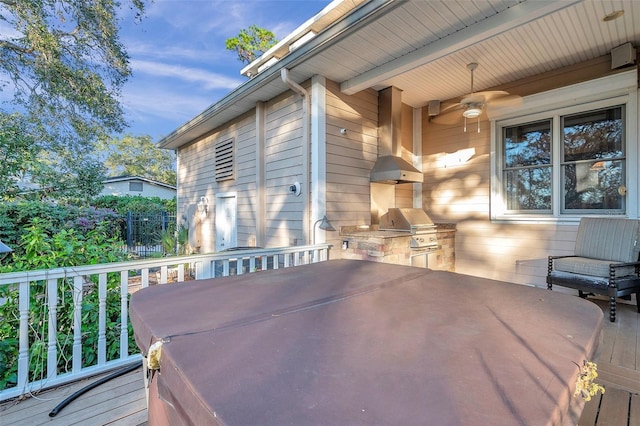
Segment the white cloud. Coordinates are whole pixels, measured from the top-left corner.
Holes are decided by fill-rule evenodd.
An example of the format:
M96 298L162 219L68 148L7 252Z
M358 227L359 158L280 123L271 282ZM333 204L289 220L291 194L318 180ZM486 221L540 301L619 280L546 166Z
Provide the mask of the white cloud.
M135 76L136 71L137 72L157 77L168 77L185 81L202 84L205 90L212 90L221 89L232 90L241 84L243 80L229 77L219 73L210 72L202 69L158 62L141 60L131 60L131 66Z
M136 134L148 134L152 136L166 135L198 114L203 111L215 101L214 97L198 96L187 93L182 93L166 90L146 90L139 88L125 91L122 104L125 112L126 120L131 123L130 131Z

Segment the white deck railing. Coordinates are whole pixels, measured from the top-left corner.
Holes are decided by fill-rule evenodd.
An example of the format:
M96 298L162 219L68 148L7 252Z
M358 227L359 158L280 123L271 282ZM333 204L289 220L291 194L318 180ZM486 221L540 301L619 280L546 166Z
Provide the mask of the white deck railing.
M282 248L247 250L116 263L0 274L0 288L7 286L14 291L18 301L19 330L15 332L18 340L17 373L17 385L0 391L0 401L70 382L130 364L141 359L136 348L129 347L128 312L129 292L155 284L250 273L262 270L284 268L327 260L330 244L318 244L311 246L298 246ZM98 290L98 320L96 361L91 365L82 365L83 343L82 327L83 321L82 301L88 284ZM107 278L119 275L119 332L119 355L107 357ZM30 334L32 336L34 317L43 324L47 322L46 336L38 343L46 346L46 365L41 366L42 373L36 378L29 372L30 358ZM60 355L57 319L66 314L73 317L73 332L71 368L61 372L58 363ZM59 302L60 286L70 286L73 295L72 312L62 312L65 306ZM46 290L38 295L41 301L40 306L32 306L32 293L36 285ZM0 318L3 322L9 318ZM7 300L0 300L3 305Z

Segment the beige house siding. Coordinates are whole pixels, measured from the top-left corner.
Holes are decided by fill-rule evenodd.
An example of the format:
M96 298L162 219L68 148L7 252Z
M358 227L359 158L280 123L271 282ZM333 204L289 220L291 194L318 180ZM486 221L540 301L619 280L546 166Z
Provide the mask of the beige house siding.
M463 123L450 126L429 123L426 109L423 113L423 167L425 178L423 186L423 207L435 221L452 222L457 223L455 255L456 272L518 283L546 287L546 257L551 254L572 254L577 230L575 225L543 224L492 223L490 215L491 183L491 145L489 121L482 121L479 134L474 119L467 123L467 133L463 131ZM529 94L602 76L609 70L598 62L590 61L591 66L587 67L583 64L524 81L516 82L510 85L517 93ZM600 70L598 74L594 74L594 69Z
M255 204L255 151L253 147L255 139L255 119L253 114L247 114L230 123L228 127L212 133L180 149L178 159L178 171L180 184L178 188L178 217L186 217L186 223L190 230L190 244L201 252L211 252L215 250L214 228L216 194L233 192L237 194L238 211L237 218L237 231L238 245L255 245L255 222L252 218L254 210L249 208ZM214 144L228 140L234 139L235 179L216 183L215 176L215 163ZM196 204L203 195L209 199L209 211L206 216L196 212Z
M304 202L304 195L296 196L288 192L289 186L299 181L303 186L303 191L308 191L308 187L303 175L303 156L302 141L303 123L302 115L303 102L301 97L290 92L286 93L266 103L265 144L266 225L265 234L265 246L270 247L305 244L303 226Z
M370 171L377 157L378 92L371 90L366 90L351 96L341 93L337 83L327 80L326 101L327 143L327 175L326 204L327 216L337 230L341 226L369 224L371 215L370 208ZM339 254L340 243L338 232L327 233L327 241L334 244L334 256ZM346 129L346 134L341 134L340 129Z

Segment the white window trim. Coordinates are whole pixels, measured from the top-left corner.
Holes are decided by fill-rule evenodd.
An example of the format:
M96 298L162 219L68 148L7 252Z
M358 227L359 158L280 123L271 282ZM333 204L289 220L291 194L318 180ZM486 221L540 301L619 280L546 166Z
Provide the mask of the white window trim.
M618 105L625 105L626 115L626 182L627 192L625 217L638 218L638 201L640 197L640 185L638 169L640 162L638 143L638 122L640 118L638 108L638 97L637 70L628 71L589 81L524 97L520 108L490 108L488 112L491 124L491 221L498 223L577 223L581 216L559 215L561 191L554 190L553 209L552 214L507 214L504 210L505 204L501 197L501 127L569 114L576 112ZM560 167L553 167L553 182L559 182ZM560 134L559 120L554 120L553 134ZM559 158L560 146L553 146L552 158Z

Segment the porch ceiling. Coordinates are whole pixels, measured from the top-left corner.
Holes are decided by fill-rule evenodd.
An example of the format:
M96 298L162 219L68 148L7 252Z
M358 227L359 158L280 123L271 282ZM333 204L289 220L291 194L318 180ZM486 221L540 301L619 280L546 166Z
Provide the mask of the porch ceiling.
M257 101L265 101L287 89L280 79L280 68L287 67L294 81L302 82L318 74L340 83L342 92L351 94L367 88L379 89L392 85L403 90L403 102L414 107L423 107L431 100L447 100L462 96L470 91L470 76L465 64L476 62L480 65L474 76L474 90L480 91L609 54L611 49L627 42L640 46L640 3L636 0L562 0L556 1L522 0L371 0L337 21L315 37L248 81L160 142L161 147L175 148L221 125L243 112L251 110ZM604 16L616 10L625 10L621 18L608 22L603 21Z

